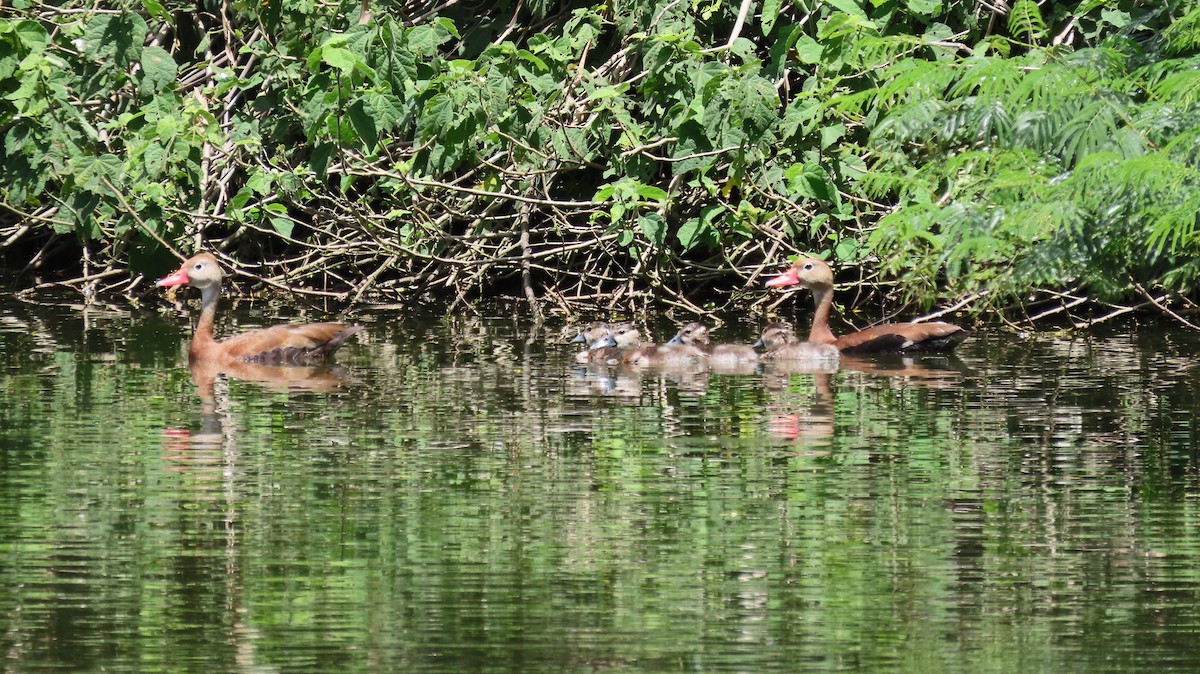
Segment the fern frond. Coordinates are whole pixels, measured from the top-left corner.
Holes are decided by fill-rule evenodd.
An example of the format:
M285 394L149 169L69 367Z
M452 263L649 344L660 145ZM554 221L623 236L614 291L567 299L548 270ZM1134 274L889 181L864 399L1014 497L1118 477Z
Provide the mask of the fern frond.
M980 106L975 109L975 126L978 130L978 137L981 142L990 144L990 141L1011 138L1013 126L1013 121L1007 110L1001 101L995 100L988 100L985 105Z
M923 145L929 142L934 134L933 130L946 106L945 102L934 99L923 99L893 110L871 133L870 142L874 145L884 145L900 148Z
M857 185L865 194L874 199L881 199L893 195L906 196L918 191L928 191L928 184L915 172L894 170L897 165L908 167L909 163L902 153L884 153L884 159L877 161L875 166L858 180Z
M1169 101L1172 106L1190 106L1200 102L1200 71L1194 70L1178 72L1166 76L1155 84L1150 91L1154 98L1163 102Z
M1124 79L1129 81L1133 87L1145 90L1151 90L1158 86L1161 81L1177 73L1193 71L1200 68L1200 57L1194 56L1189 58L1168 59L1158 60L1135 69Z
M1021 113L1016 119L1013 126L1013 143L1018 146L1033 150L1048 148L1057 140L1056 129L1052 116L1045 110L1030 110Z
M923 45L923 41L920 36L903 34L883 36L863 34L856 45L856 50L860 65L864 67L877 67L881 64L890 64L903 54Z
M1174 254L1186 250L1194 255L1198 247L1200 227L1200 189L1180 191L1181 200L1161 203L1152 213L1153 217L1148 224L1150 229L1149 242L1151 250L1160 251L1168 251Z
M1119 153L1114 141L1118 136L1118 130L1121 124L1114 101L1101 99L1081 108L1059 131L1059 142L1057 150L1067 166L1072 166L1085 156L1092 153L1105 152Z
M872 92L875 105L882 108L886 108L919 98L940 97L942 92L947 89L956 77L955 70L940 63L913 59L906 59L895 67L887 69L885 73L886 81Z
M1200 200L1200 176L1195 167L1182 164L1159 152L1125 160L1115 153L1095 153L1081 163L1066 187L1079 202L1103 205L1107 212L1121 213L1131 232L1126 235L1142 241L1145 250L1152 252L1176 252L1197 243L1196 216L1200 211L1195 208L1190 213L1186 210ZM1189 205L1183 208L1177 208L1181 204Z
M1163 148L1163 152L1171 159L1194 168L1200 168L1200 123L1177 135Z
M1034 0L1019 0L1013 4L1008 17L1008 30L1012 36L1025 36L1028 43L1032 45L1044 42L1047 36L1047 27L1041 16L1039 7Z
M1200 6L1192 8L1187 14L1171 23L1163 32L1162 37L1165 46L1164 51L1170 55L1177 56L1193 52L1200 48Z
M1113 83L1121 82L1129 73L1130 59L1128 55L1110 46L1102 46L1067 53L1060 58L1062 64L1081 73L1086 73L1088 82L1102 82L1108 88L1113 88Z
M962 68L958 71L959 77L947 94L952 97L977 96L984 99L1000 99L1016 88L1026 75L1023 60L986 57L970 59L963 63Z
M1012 109L1038 109L1049 110L1068 105L1077 105L1080 98L1092 98L1097 91L1090 79L1094 74L1084 69L1075 69L1056 64L1046 64L1029 72L1008 95L1004 100L1007 106Z

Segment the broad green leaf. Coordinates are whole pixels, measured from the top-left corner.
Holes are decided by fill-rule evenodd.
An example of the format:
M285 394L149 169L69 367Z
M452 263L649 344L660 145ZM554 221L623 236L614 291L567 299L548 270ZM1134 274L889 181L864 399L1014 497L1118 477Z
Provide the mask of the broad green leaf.
M762 6L760 16L762 35L766 36L770 34L779 15L783 0L764 0Z
M420 138L425 139L436 137L453 122L455 111L455 106L453 101L450 97L440 93L425 103L418 126L418 133Z
M265 210L269 213L268 218L275 230L285 237L291 238L294 226L294 221L288 215L288 209L284 204L278 203L270 203L265 206Z
M587 100L589 101L593 101L616 97L621 95L626 85L619 86L608 86L602 87L590 93Z
M22 43L32 52L38 53L43 51L49 43L49 36L46 32L45 28L39 23L31 20L20 20L12 24L11 28L17 35Z
M812 237L818 237L823 227L825 227L829 220L829 216L826 214L818 214L809 221L808 226L808 235Z
M355 67L361 63L361 59L355 54L348 49L332 46L322 48L322 61L326 64L345 73L349 73L353 71Z
M343 32L339 33L332 33L321 45L322 49L333 47L339 47L346 44L351 40L351 35L348 33Z
M532 53L526 50L518 50L518 57L522 60L527 62L533 65L541 71L547 71L550 69L544 61Z
M309 164L317 178L322 180L326 179L329 162L336 146L332 143L326 142L317 144L312 150L309 160Z
M160 47L151 45L143 49L141 57L142 75L141 85L144 93L153 95L165 89L174 83L177 75L177 66L172 56L165 50Z
M827 172L818 165L810 163L804 164L793 164L785 173L789 191L794 195L796 195L830 204L838 202L836 187L833 184Z
M271 193L275 177L273 173L265 170L254 170L246 181L245 188L250 190L254 193L260 195L267 195Z
M847 238L838 242L835 247L834 252L835 257L840 261L853 263L858 261L860 249L858 242L855 239Z
M450 33L440 26L420 25L414 27L408 31L409 44L418 55L423 58L430 58L436 55L438 48L450 38Z
M622 203L618 201L611 206L609 212L610 222L615 226L622 222L626 209Z
M451 19L444 17L439 17L434 20L434 23L440 27L450 36L456 39L462 39L462 37L453 21Z
M368 91L363 96L363 101L376 126L381 133L392 130L405 116L402 100L391 94L380 93L376 91Z
M285 237L291 238L294 226L294 221L288 218L282 217L273 217L268 218L275 230Z
M96 156L87 155L75 157L70 160L70 166L81 186L100 193L108 193L112 190L103 183L104 179L111 181L116 178L124 172L124 164L119 157L109 154L103 154Z
M695 246L696 242L700 239L700 232L703 225L700 217L695 217L689 219L680 225L676 232L676 237L680 242L685 253Z
M146 10L148 14L156 18L170 21L172 18L170 12L167 11L159 0L141 0L142 5Z
M639 217L639 223L644 236L656 247L661 247L665 239L667 224L664 218L659 213L653 212Z
M904 0L909 12L923 16L934 16L942 11L942 4L941 0Z
M724 211L722 206L709 206L702 209L698 217L692 218L683 223L677 231L676 236L680 242L685 252L690 250L703 241L707 240L715 242L716 238L716 224Z
M660 188L650 185L643 185L639 184L636 190L636 194L643 199L655 201L665 201L668 197L668 193Z
M831 147L845 135L845 127L840 123L820 128L820 145L822 149L827 149Z
M366 147L373 150L378 139L379 133L374 119L365 107L364 103L361 99L356 101L347 108L347 114L356 133Z
M1119 29L1123 29L1131 23L1131 15L1127 12L1115 10L1102 10L1101 15L1102 19L1114 27Z
M145 167L147 177L154 177L160 175L164 167L166 159L166 150L162 145L157 142L149 142L144 144L140 151L142 162Z
M126 68L130 63L139 59L148 31L145 21L133 11L119 14L100 14L91 16L87 20L80 43L82 51L88 58L100 61L106 61L119 68Z
M234 197L230 199L230 213L235 219L241 217L245 207L255 196L254 191L244 186Z
M863 0L823 0L825 4L829 5L844 13L863 19L868 19L867 15L863 8Z
M820 62L824 47L813 38L805 34L801 34L798 38L795 45L795 49L797 53L797 57L801 63L808 64L815 64Z

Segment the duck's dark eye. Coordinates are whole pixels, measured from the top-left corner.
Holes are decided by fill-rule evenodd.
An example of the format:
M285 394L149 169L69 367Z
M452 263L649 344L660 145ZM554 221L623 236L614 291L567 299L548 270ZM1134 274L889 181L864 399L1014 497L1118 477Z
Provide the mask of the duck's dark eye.
M805 270L811 270L813 267L812 263L806 263L804 267Z
M201 262L202 263L197 263L193 266L193 270L201 270L205 265Z

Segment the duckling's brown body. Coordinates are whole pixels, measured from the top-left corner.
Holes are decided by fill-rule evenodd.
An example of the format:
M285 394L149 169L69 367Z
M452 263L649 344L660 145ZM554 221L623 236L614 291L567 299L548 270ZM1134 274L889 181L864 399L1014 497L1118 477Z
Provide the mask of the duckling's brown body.
M613 326L621 324L601 321L597 321L586 324L583 328L571 341L571 343L582 343L590 346L612 332Z
M593 323L586 327L575 340L580 341L591 336L595 337L589 344L588 350L576 354L576 361L580 363L607 364L618 364L625 353L640 344L640 333L630 322L620 323Z
M693 346L683 345L647 345L633 348L623 354L620 361L624 365L639 368L668 367L691 367L705 364L707 360L707 353Z
M764 352L760 358L765 362L773 362L810 363L820 365L832 364L836 366L840 359L839 350L835 345L817 343L810 341L799 341L789 325L777 322L766 325L756 345L764 347Z
M697 348L683 345L663 345L643 344L637 329L627 322L611 326L610 334L594 343L587 353L586 362L620 365L636 368L671 367L696 366L705 362L706 354Z
M703 323L693 322L683 326L677 334L668 344L673 345L682 345L695 347L704 353L710 366L719 369L738 368L744 366L753 366L759 362L759 356L752 346L735 344L711 344L708 328Z

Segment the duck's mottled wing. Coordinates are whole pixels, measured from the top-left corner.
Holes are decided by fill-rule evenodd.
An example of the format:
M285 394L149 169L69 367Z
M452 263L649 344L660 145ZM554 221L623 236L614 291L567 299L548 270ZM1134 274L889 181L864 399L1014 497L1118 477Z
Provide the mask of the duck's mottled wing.
M338 323L316 323L300 325L283 325L250 332L225 340L222 344L230 359L270 364L308 363L323 359L333 352L350 336L362 330L363 326Z
M895 352L924 350L929 351L942 351L952 349L970 333L957 325L941 322L927 323L889 324L876 326L838 338L837 345L841 351L849 353Z

